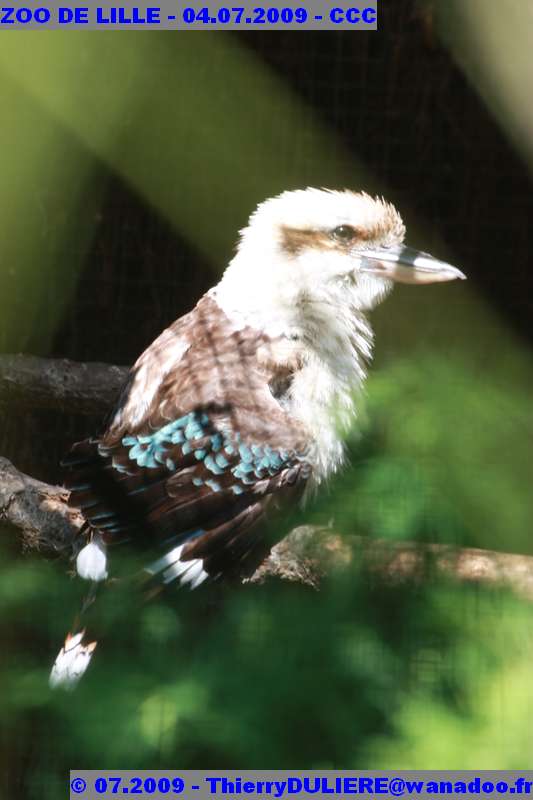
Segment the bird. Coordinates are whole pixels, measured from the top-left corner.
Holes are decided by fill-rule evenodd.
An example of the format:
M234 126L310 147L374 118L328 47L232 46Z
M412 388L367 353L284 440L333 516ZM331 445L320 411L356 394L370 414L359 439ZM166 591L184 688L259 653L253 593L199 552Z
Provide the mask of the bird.
M267 556L273 543L266 532L274 518L281 524L284 511L300 505L342 468L345 458L345 440L356 419L374 341L368 313L390 293L394 283L425 284L466 278L452 265L404 245L405 225L393 204L360 191L309 188L286 191L259 204L240 233L235 253L218 283L202 297L194 308L165 329L135 362L101 434L74 445L64 462L70 506L81 510L85 521L81 534L85 543L76 559L77 574L95 585L108 579L114 544L126 541L143 552L146 579L164 587L184 586L193 589L210 582L240 578L250 575ZM96 646L82 629L69 634L51 670L50 685L73 688L89 666Z

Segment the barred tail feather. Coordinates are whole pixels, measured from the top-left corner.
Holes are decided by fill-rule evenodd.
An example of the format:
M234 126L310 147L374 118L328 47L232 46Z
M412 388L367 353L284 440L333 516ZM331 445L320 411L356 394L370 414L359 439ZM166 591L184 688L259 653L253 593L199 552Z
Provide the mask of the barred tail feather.
M185 545L181 545L173 548L165 555L145 568L145 571L152 576L158 576L163 584L168 584L177 578L181 586L187 586L191 589L197 588L202 583L209 578L208 574L203 568L203 559L181 560L181 555L184 549Z
M89 666L94 651L97 645L96 641L84 643L85 629L75 634L67 634L66 640L55 661L49 677L49 684L52 689L61 688L67 690L73 690Z
M76 561L76 567L78 575L82 578L89 581L98 582L106 580L108 576L106 546L101 535L97 532L94 532L91 540L78 554Z

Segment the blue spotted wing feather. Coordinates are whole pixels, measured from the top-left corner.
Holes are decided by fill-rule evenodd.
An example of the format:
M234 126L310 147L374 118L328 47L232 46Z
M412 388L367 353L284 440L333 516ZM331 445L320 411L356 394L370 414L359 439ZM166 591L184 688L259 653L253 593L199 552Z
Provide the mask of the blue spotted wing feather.
M181 546L180 560L202 560L204 572L214 577L227 573L240 572L251 552L255 550L259 564L269 548L260 548L263 532L254 531L285 495L293 494L295 485L302 489L309 474L309 466L303 453L243 440L240 433L220 432L205 411L184 415L149 434L125 435L120 441L109 446L98 440L91 440L76 447L66 465L70 472L66 485L71 491L71 504L81 508L89 525L100 531L108 543L128 540L141 547L172 545L171 551Z

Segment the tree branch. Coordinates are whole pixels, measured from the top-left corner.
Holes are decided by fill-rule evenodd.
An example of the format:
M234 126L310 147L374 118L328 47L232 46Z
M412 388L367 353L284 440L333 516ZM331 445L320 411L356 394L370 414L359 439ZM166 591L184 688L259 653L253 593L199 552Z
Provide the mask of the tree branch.
M103 413L112 405L127 374L129 368L99 363L80 363L65 359L45 359L31 356L17 355L0 355L0 402L6 404L16 403L18 407L29 408L51 408L86 415Z
M405 581L418 582L436 574L460 582L489 587L507 587L528 601L533 601L533 556L505 553L471 547L460 548L442 544L423 544L419 542L395 542L388 539L372 539L362 536L342 536L329 528L303 526L296 529L273 549L271 554L250 579L251 583L263 583L273 577L306 583L317 589L324 576L353 562L368 574L374 575L389 584Z
M448 545L426 544L414 542L400 542L356 536L342 536L330 529L311 526L303 526L296 529L274 548L268 560L262 564L249 581L260 583L274 577L305 583L317 588L322 578L337 569L356 563L366 572L372 574L390 584L405 581L422 581L433 573L467 584L476 584L488 587L506 587L525 599L533 602L533 557L474 548L459 548Z
M64 488L49 485L32 478L17 470L8 459L0 457L0 522L7 522L22 533L23 546L28 549L35 549L47 552L71 554L74 539L83 522L81 514L67 506L68 493Z

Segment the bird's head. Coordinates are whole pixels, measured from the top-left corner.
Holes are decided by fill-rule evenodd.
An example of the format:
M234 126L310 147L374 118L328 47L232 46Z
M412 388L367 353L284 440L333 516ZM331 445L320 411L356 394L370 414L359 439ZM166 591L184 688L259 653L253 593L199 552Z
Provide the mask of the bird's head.
M363 193L309 189L285 192L260 204L250 218L248 226L242 231L237 253L228 268L219 287L226 300L232 294L237 308L243 311L282 310L303 313L321 307L337 308L340 313L347 311L363 312L377 304L397 282L417 284L447 281L465 277L458 269L429 255L404 246L405 227L398 212L391 204Z

